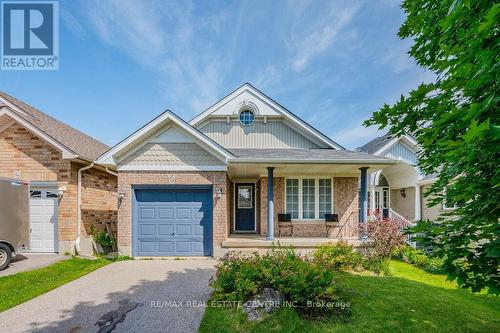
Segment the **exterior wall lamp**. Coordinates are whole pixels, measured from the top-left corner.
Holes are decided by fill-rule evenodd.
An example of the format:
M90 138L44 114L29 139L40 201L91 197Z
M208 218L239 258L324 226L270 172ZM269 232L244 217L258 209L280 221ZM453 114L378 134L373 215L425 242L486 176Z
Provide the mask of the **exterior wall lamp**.
M58 188L58 196L61 197L63 196L64 192L66 192L67 188L66 186L61 186L63 187Z
M219 198L220 200L223 194L223 189L220 187L219 187L216 192L218 200Z
M401 196L404 198L406 198L406 193L404 188L403 187L400 191Z

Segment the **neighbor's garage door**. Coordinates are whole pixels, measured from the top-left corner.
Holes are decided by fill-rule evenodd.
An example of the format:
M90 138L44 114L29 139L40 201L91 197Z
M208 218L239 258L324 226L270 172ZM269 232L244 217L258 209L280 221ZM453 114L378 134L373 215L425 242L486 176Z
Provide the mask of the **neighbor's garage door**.
M210 188L197 189L189 188L178 188L174 189L136 189L133 221L134 227L134 255L141 256L209 256L212 252L212 192Z

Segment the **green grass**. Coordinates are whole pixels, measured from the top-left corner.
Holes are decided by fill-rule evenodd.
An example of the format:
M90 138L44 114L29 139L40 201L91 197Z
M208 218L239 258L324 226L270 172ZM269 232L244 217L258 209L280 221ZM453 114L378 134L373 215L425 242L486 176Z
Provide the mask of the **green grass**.
M0 312L20 304L69 282L110 263L111 261L103 259L93 260L83 259L74 257L70 259L61 261L46 267L30 271L22 272L12 275L0 278Z
M500 332L500 298L492 295L474 294L467 290L459 289L454 282L447 281L444 276L430 274L404 263L392 261L390 267L392 276L373 276L338 273L337 280L346 287L351 303L352 315L344 321L330 319L321 322L301 319L293 309L287 308L281 309L261 322L248 322L241 310L235 309L208 307L200 328L200 332L333 332L479 332Z

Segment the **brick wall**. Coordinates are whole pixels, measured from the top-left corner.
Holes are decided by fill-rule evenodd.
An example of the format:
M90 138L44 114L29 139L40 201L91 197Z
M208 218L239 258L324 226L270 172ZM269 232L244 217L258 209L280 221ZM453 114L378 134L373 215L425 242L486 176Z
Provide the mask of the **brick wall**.
M213 185L213 236L214 248L220 246L221 242L227 238L229 227L229 209L228 196L229 190L226 176L226 172L215 172L193 171L180 172L174 171L125 171L119 172L118 181L118 192L125 192L125 197L118 208L118 245L122 253L130 255L132 242L132 190L132 185L178 184L191 185ZM218 200L216 190L221 187L223 191L222 197Z
M66 190L58 202L58 228L59 248L60 252L73 251L73 244L76 239L77 227L77 170L85 165L62 159L62 153L17 123L0 133L0 176L10 178L17 178L28 181L51 182L59 188L66 186ZM84 210L82 217L85 226L82 230L82 236L86 236L91 224L110 219L116 220L116 177L95 169L90 169L83 174L83 181L82 202Z
M358 177L337 177L333 178L334 194L334 205L335 213L339 214L340 223L345 225L342 231L342 236L356 238L358 235L357 231L358 223ZM297 221L294 225L294 237L326 237L326 230L324 220L316 221ZM277 214L285 211L285 185L284 178L276 177L274 180L274 213L275 235L277 238L278 232L278 219ZM260 235L264 237L267 233L267 178L260 178L260 189L259 198L260 204L259 208L260 230ZM331 227L329 237L337 236L339 230ZM286 237L290 236L289 229L282 229L282 237Z

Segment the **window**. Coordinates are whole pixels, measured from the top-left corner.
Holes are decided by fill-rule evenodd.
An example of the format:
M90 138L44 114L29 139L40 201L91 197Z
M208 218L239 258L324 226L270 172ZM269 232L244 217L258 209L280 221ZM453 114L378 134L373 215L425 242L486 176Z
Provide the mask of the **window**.
M286 179L285 186L285 202L286 213L291 214L292 219L323 219L326 214L333 213L333 205L332 201L333 197L332 192L332 180L329 178L306 178L302 179Z
M253 207L252 202L252 186L238 186L238 208L251 208Z
M245 126L249 126L253 124L255 120L255 116L253 112L249 110L245 110L241 112L240 111L239 117L240 123Z
M33 198L41 198L42 196L42 192L39 190L31 190L30 193L30 197Z
M448 187L445 187L444 192L444 200L442 205L442 209L445 210L452 210L457 208L457 205L451 203L449 198L448 195Z
M292 219L298 219L299 213L299 179L286 179L286 212L290 214Z

